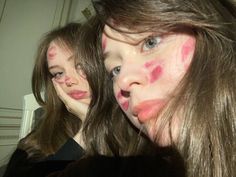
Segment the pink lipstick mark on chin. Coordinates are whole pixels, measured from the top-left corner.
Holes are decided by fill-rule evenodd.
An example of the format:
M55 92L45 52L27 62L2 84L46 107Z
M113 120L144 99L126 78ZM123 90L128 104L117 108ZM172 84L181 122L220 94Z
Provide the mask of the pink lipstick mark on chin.
M136 106L135 106L133 110L133 114L137 116L140 122L143 123L154 118L157 118L159 113L164 106L165 106L166 102L167 101L161 100L148 100L143 102L142 102Z

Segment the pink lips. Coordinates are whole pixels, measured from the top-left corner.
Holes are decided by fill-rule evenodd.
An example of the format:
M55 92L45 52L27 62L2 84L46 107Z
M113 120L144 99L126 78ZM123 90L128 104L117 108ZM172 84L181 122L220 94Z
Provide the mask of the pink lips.
M68 94L70 97L76 100L84 99L87 95L87 92L85 91L76 90L72 91L69 93Z
M156 100L149 100L142 102L133 108L133 114L137 116L140 122L144 122L153 118L156 118L158 115L160 111L164 106L167 103L165 102L167 101L158 99Z

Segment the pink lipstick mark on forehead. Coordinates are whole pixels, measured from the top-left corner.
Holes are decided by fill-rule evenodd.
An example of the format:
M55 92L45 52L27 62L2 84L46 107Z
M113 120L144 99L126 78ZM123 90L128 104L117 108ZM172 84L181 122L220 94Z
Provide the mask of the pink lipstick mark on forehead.
M188 57L191 52L194 51L195 47L195 39L191 37L183 44L181 52L182 58L182 62L184 62Z
M102 50L105 51L107 43L107 38L104 33L102 36Z
M47 52L47 58L51 60L54 59L57 54L57 50L55 45L51 46L50 46Z
M162 74L163 69L156 61L152 60L153 61L146 62L144 66L150 71L150 74L149 79L150 77L150 83L152 83L159 79Z

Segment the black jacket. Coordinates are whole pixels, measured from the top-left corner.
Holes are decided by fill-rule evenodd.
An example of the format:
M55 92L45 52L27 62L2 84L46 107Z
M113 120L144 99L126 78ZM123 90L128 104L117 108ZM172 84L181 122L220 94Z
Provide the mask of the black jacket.
M5 172L3 176L4 177L31 177L28 175L32 174L32 177L36 175L37 176L45 176L50 173L56 171L64 169L68 164L74 161L79 159L84 155L84 151L80 145L78 144L71 138L54 154L49 156L43 160L39 162L34 162L28 159L27 156L28 156L26 152L25 151L20 149L16 149L14 153L12 155L8 164Z

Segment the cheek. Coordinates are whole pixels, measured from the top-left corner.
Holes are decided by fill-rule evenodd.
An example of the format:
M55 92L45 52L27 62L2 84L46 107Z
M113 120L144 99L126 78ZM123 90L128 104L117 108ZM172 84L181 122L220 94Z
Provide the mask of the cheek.
M144 67L148 70L149 75L148 79L149 77L149 82L152 83L153 83L158 80L160 80L158 79L162 76L163 72L163 68L155 59L149 62L145 63Z

